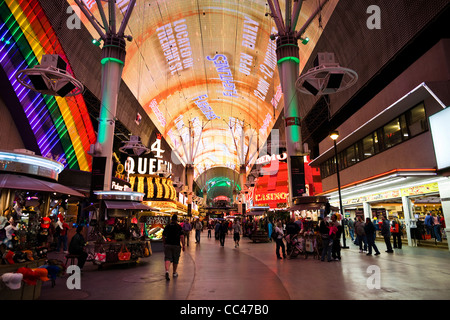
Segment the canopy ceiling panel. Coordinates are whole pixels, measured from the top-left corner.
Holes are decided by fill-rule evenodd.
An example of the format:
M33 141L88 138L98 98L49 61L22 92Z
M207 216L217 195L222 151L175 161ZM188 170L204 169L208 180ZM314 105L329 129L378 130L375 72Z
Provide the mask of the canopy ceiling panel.
M189 125L196 129L195 141L198 147L194 163L197 177L204 171L215 166L226 166L235 170L241 165L239 158L240 143L236 145L230 128L235 129L235 139L243 127L246 134L245 145L253 144L255 151L264 144L270 131L283 109L283 100L277 66L275 41L270 39L270 34L277 33L273 19L269 14L270 10L265 0L178 0L162 1L138 0L125 33L133 37L132 42L127 42L127 53L123 75L123 79L173 149L179 154L181 159L186 159L185 150ZM308 45L300 45L300 71L307 60L338 0L330 0L321 13L321 28L317 17L304 34L310 39ZM304 1L298 22L297 31L318 6L318 1ZM117 0L117 25L122 20L130 0ZM95 0L84 0L86 4L98 21L102 21ZM95 39L98 35L86 18L81 16L82 21ZM107 2L102 1L104 11L108 13ZM204 130L199 140L199 133L204 125ZM73 0L68 0L72 6L76 6ZM284 14L284 1L280 1L282 6Z

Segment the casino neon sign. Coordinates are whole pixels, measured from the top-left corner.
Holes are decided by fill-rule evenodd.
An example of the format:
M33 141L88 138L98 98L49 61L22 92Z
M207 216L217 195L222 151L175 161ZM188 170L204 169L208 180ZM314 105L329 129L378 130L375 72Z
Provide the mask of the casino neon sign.
M271 192L273 193L268 193L256 194L255 197L255 201L258 202L263 201L267 201L286 200L288 197L289 193L285 192Z

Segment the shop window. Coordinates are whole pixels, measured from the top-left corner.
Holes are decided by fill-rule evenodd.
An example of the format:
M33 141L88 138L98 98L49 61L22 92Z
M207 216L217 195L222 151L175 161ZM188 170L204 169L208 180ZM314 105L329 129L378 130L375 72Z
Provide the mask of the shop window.
M397 118L392 121L383 127L384 136L383 134L385 148L389 148L398 144L402 142L402 132L400 123L399 118Z
M372 133L364 138L363 137L362 144L363 158L365 159L370 157L375 154L375 148L374 135L376 135L376 133Z
M357 162L357 154L355 150L355 145L353 145L346 149L346 152L347 166L351 166Z
M425 109L423 102L407 112L406 114L406 118L409 132L410 136L412 137L421 133L427 130L428 129L427 125Z

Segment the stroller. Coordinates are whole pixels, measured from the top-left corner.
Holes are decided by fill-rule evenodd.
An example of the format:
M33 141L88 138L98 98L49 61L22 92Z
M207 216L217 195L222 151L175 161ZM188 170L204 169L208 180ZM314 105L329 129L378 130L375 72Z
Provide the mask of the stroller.
M303 254L305 260L308 257L305 246L305 239L302 237L297 236L299 235L288 235L285 237L287 244L287 258L290 259L294 258L301 254Z

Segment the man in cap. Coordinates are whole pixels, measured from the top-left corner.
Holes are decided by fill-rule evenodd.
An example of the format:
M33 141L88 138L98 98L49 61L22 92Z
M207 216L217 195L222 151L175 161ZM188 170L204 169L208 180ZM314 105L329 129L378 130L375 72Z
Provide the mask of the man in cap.
M164 229L162 236L164 247L165 273L166 280L170 280L169 273L170 264L173 263L173 277L178 277L177 269L180 256L181 250L185 251L185 241L183 231L181 227L177 221L177 216L178 215L174 214L171 219L171 223L167 225Z

